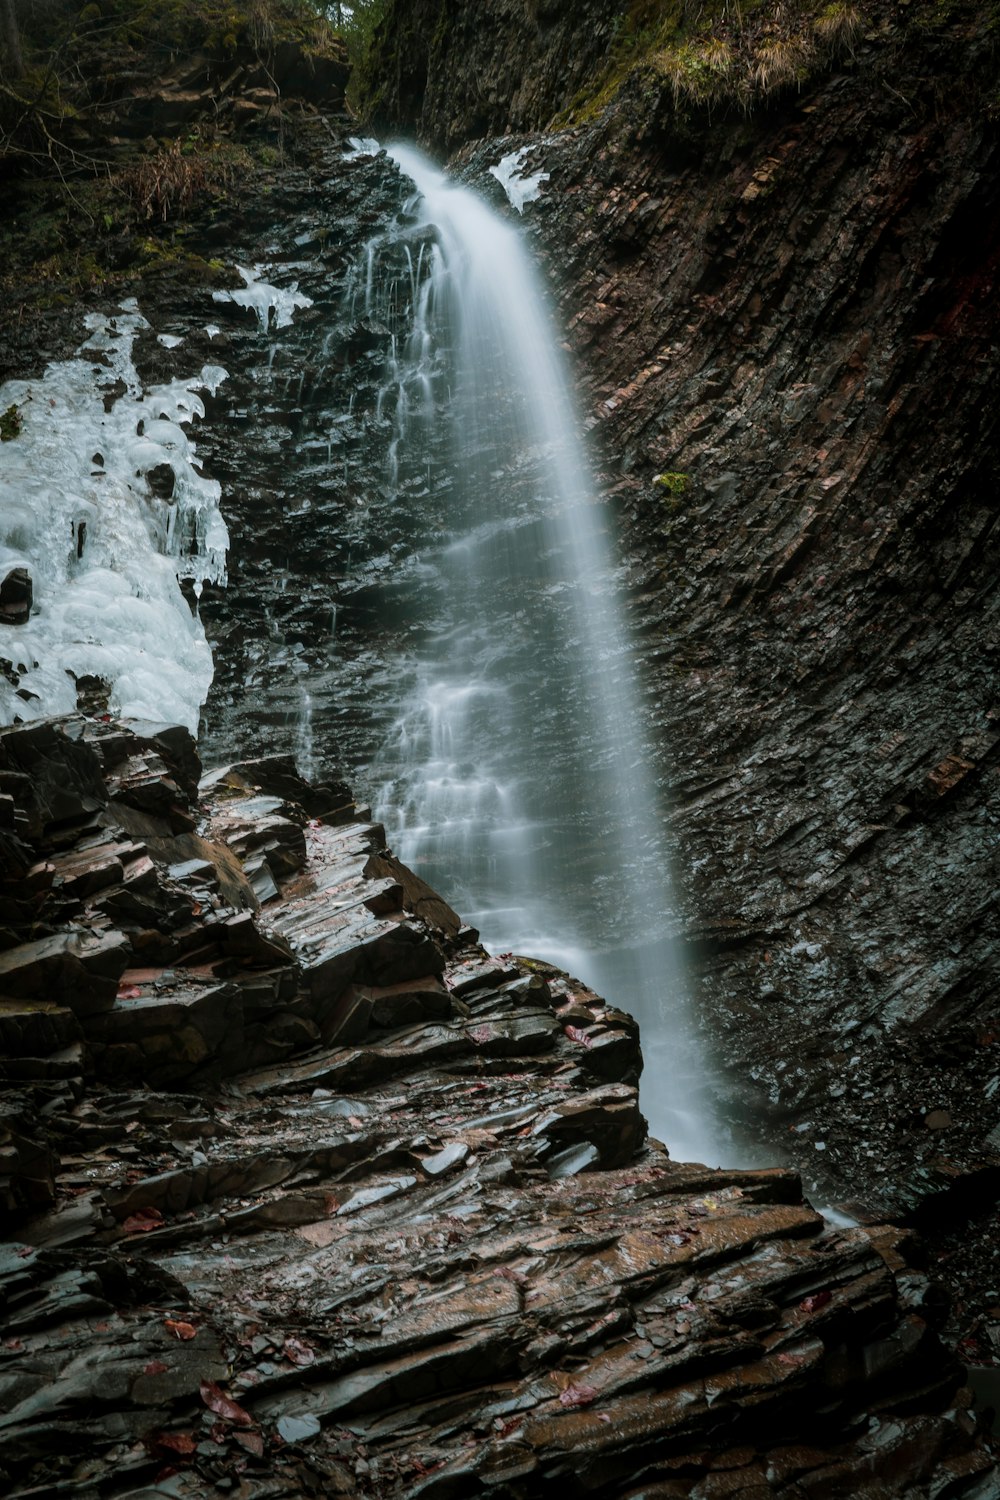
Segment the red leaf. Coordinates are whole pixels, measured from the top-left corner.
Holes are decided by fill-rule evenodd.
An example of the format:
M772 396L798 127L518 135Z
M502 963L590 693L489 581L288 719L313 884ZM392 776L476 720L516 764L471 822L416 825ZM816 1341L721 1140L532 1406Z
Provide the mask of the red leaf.
M310 1346L302 1341L290 1337L285 1340L283 1347L284 1356L292 1363L299 1366L310 1365L316 1358L315 1350Z
M144 1366L144 1375L151 1376L167 1372L169 1367L166 1363L160 1360L152 1360Z
M264 1457L264 1442L260 1433L240 1431L234 1434L235 1440L248 1452L259 1459Z
M585 1047L589 1047L593 1044L591 1037L576 1027L568 1024L564 1029L566 1036L571 1040Z
M820 1309L828 1304L832 1299L832 1292L825 1290L805 1298L800 1304L800 1309L807 1313L811 1313Z
M184 1341L190 1340L196 1337L197 1327L187 1322L166 1319L163 1326L177 1338Z
M146 1445L153 1451L170 1454L187 1456L195 1452L197 1445L194 1435L188 1431L178 1432L159 1432L151 1434L145 1439Z
M494 1429L496 1437L500 1439L507 1437L510 1433L522 1427L524 1423L524 1416L515 1416L505 1422L498 1418L494 1424Z
M239 1427L252 1427L255 1421L248 1412L227 1396L215 1382L202 1381L200 1387L201 1398L207 1407L217 1415Z
M162 1213L154 1207L140 1208L126 1218L122 1226L125 1233L134 1233L147 1232L163 1225L164 1221Z
M117 999L122 1000L138 999L142 997L142 990L138 986L132 985L119 986L117 993Z
M568 1407L586 1406L591 1404L596 1400L599 1393L596 1388L582 1384L571 1383L562 1390L559 1396L559 1401L561 1405Z

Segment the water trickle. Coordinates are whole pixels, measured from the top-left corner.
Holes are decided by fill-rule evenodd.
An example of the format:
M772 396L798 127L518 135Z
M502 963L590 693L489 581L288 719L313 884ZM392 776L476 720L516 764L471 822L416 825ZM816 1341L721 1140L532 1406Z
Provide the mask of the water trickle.
M315 780L319 774L315 751L313 727L313 701L310 693L304 685L300 685L298 707L295 715L296 727L296 762L300 771L310 780Z
M416 564L428 574L418 645L403 661L410 683L393 731L377 756L378 811L400 856L445 893L494 951L512 950L553 960L640 1018L646 1061L642 1102L652 1125L678 1155L716 1162L733 1152L713 1117L710 1080L692 1038L682 980L668 934L671 901L662 816L649 770L644 714L615 578L607 510L594 491L559 351L530 259L517 230L473 192L453 183L410 147L389 152L417 190L401 220L365 247L348 290L349 315L383 338L387 354L374 420L386 430L390 492L409 499L429 491L447 434L448 508L444 526L421 544Z

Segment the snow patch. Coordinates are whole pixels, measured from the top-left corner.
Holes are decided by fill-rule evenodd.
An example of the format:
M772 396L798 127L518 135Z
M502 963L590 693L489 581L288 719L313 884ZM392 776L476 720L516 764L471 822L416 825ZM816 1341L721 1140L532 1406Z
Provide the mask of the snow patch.
M550 173L540 170L526 176L521 171L524 161L532 149L529 145L505 156L488 170L501 184L512 206L521 214L526 204L535 201L540 195L541 184L549 179Z
M0 578L15 566L27 567L33 580L34 606L27 624L4 628L0 652L11 664L10 677L0 675L0 724L74 710L76 702L75 676L95 675L111 682L111 712L130 718L183 723L193 731L214 672L210 648L178 585L179 576L192 580L198 593L206 580L224 584L228 533L219 508L220 485L203 477L187 427L205 412L198 390L215 390L227 372L215 365L144 392L131 355L137 333L150 327L131 298L117 315L88 315L88 337L74 358L49 365L42 379L0 385L0 411L16 404L21 418L21 432L0 451ZM145 476L166 466L173 476L169 500L157 498Z
M232 302L239 306L255 312L262 330L266 333L273 327L278 330L291 325L295 311L313 306L312 299L299 291L296 282L288 288L280 288L262 279L263 267L248 268L236 266L245 284L243 289L213 292L213 300L219 303Z
M348 143L350 149L343 153L343 160L352 160L362 157L376 157L382 149L380 143L373 138L350 137Z

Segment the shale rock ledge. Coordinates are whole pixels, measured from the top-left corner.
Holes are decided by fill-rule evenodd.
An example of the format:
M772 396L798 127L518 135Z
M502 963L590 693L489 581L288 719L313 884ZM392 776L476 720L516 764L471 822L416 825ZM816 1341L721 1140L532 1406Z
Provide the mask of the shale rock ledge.
M309 787L283 757L232 766L201 780L193 742L179 729L75 718L0 731L0 1082L0 1201L10 1237L0 1251L0 1477L10 1494L475 1497L581 1495L676 1500L682 1497L995 1496L998 1476L952 1364L932 1332L932 1290L906 1263L897 1231L829 1230L788 1171L720 1171L675 1163L646 1134L636 1088L641 1061L635 1023L566 976L529 960L489 956L439 897L396 861L343 786Z

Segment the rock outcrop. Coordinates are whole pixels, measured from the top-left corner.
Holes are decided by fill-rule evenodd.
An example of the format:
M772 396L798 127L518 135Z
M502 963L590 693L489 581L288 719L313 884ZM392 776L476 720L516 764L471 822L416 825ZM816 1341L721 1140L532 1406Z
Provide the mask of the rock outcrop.
M791 1171L722 1172L673 1162L646 1134L635 1088L641 1063L635 1023L554 968L484 952L452 912L396 861L338 787L308 787L285 758L240 764L201 780L185 733L78 718L0 733L0 761L15 813L4 843L2 1206L10 1239L0 1255L2 1466L7 1492L111 1496L169 1479L169 1491L410 1496L591 1494L608 1496L841 1495L876 1483L888 1494L986 1496L997 1480L954 1366L934 1334L936 1300L896 1231L831 1230L806 1203Z

